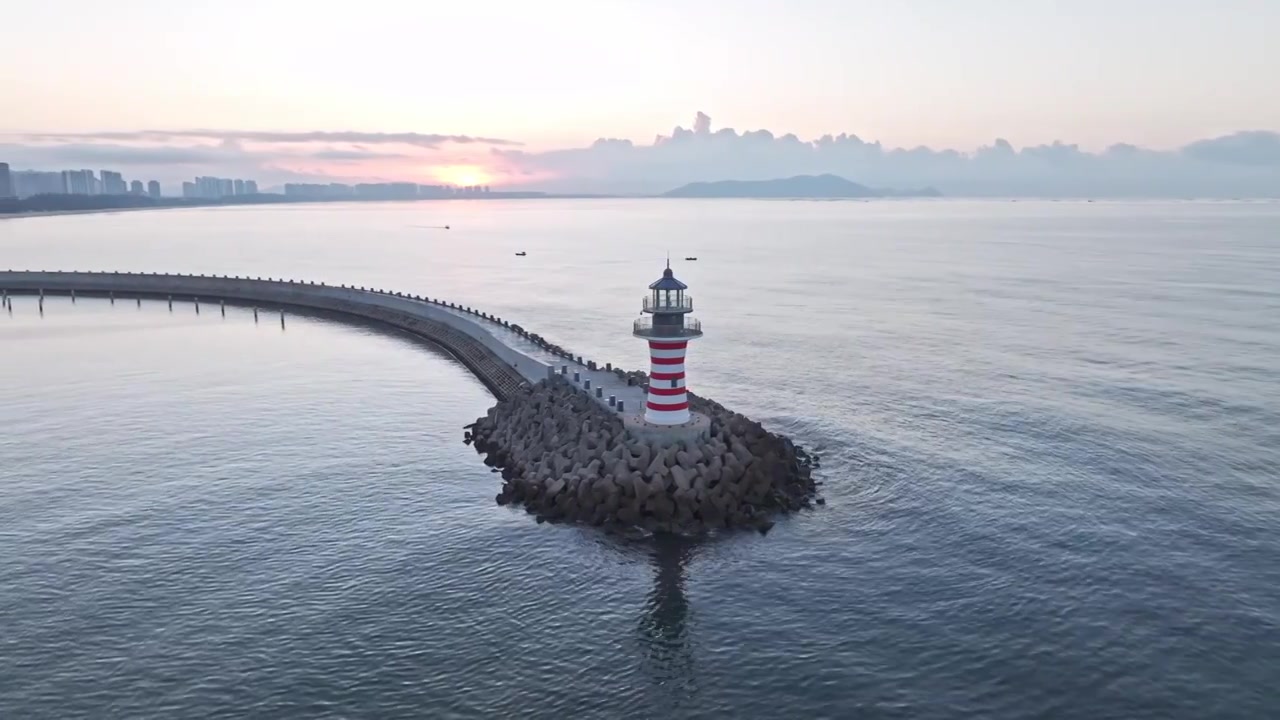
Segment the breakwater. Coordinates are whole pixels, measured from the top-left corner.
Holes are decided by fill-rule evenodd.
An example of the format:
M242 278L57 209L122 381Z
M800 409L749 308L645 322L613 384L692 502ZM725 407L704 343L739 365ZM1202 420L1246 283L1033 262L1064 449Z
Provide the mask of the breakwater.
M0 271L0 293L164 299L322 311L350 321L374 324L425 339L447 350L484 383L499 401L466 435L488 464L501 469L504 483L497 502L523 505L541 519L695 534L709 529L747 527L768 531L774 516L821 504L812 472L818 463L798 446L745 417L690 392L691 409L708 420L706 430L671 441L639 431L648 377L583 358L507 320L441 299L371 288L272 278L168 274L39 271Z
M817 461L784 437L768 432L758 423L713 402L691 394L691 406L711 419L710 435L704 442L663 445L629 435L618 416L602 410L569 382L557 377L500 402L469 427L466 440L485 456L485 463L501 470L504 484L496 499L499 504L521 504L541 520L564 520L612 528L641 527L650 531L696 535L712 529L754 528L766 533L773 525L772 517L822 504L812 472Z

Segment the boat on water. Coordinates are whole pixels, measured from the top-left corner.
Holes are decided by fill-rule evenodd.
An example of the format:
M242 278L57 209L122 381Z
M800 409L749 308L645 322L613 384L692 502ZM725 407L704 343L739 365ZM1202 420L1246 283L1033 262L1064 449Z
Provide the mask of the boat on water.
M683 258L687 261L696 261L699 259L695 256L690 256Z
M523 251L519 251L521 252L516 252L515 255L519 257L523 257L527 255L527 252Z

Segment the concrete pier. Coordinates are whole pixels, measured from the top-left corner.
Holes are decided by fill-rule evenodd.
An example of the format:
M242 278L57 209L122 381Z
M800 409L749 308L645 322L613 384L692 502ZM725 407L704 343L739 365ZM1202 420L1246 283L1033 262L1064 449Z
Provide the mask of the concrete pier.
M454 355L501 400L518 388L529 386L548 377L551 368L560 367L604 390L604 397L582 391L606 407L605 397L612 394L632 408L643 408L643 388L630 386L615 373L590 368L576 356L511 322L504 322L452 303L395 292L313 282L228 276L114 272L0 271L0 287L10 294L44 294L109 298L116 294L167 300L171 310L173 299L198 302L197 297L216 298L228 304L264 308L297 308L327 312L361 322L387 326L436 343Z

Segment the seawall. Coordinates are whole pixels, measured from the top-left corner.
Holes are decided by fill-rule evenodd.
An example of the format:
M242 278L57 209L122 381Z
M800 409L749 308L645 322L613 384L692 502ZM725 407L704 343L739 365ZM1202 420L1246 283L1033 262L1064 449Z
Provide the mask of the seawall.
M530 382L516 367L522 359L526 364L536 362L503 345L485 325L506 329L502 321L465 309L455 308L446 303L372 289L330 285L293 280L166 274L0 271L0 291L16 294L82 295L103 297L195 300L257 306L266 309L291 308L324 311L358 322L389 327L427 340L441 346L460 361L499 399L503 399Z
M544 380L553 368L585 388L590 380L592 398L606 408L611 394L624 403L625 408L640 408L645 396L639 384L552 343L514 323L472 308L438 298L352 285L334 285L294 279L154 273L0 270L0 290L8 293L101 296L197 299L269 307L291 307L327 311L367 322L377 322L437 343L460 359L500 399L506 398L515 387Z

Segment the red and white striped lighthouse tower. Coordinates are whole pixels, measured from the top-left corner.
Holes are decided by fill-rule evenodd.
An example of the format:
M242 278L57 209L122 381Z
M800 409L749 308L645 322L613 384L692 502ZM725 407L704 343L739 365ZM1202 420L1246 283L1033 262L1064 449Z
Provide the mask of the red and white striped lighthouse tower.
M687 424L691 421L686 385L685 358L688 341L702 337L700 323L689 314L693 309L692 298L685 294L687 286L674 277L668 262L662 278L649 285L651 292L643 301L642 312L648 316L635 320L633 334L648 341L650 356L649 386L644 417L645 422L653 425L672 426Z

